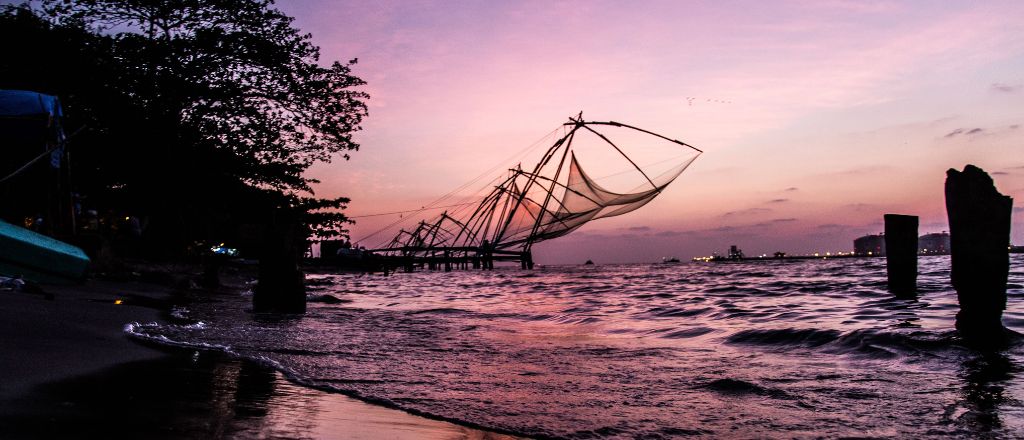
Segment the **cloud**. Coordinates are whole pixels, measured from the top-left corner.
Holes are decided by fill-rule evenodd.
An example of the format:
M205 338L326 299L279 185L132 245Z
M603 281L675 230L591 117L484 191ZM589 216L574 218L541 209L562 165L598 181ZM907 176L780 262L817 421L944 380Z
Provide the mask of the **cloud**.
M1024 207L1014 207L1013 210L1014 213L1024 213Z
M846 225L832 223L828 223L830 224L822 224L815 227L818 229L840 229L847 228L850 226Z
M654 236L661 237L671 237L683 235L691 235L696 233L693 231L682 231L666 230L668 231L663 231L653 234Z
M631 227L627 228L628 231L639 232L647 232L651 230L651 228L647 226L634 226L636 227Z
M799 188L797 187L790 187L783 190L786 192L794 192L799 190Z
M782 203L787 202L791 199L785 198L776 198L778 199L773 199L767 202L768 203Z
M965 136L973 135L981 133L985 131L985 129L978 127L970 129L964 128L958 128L944 135L945 138L951 138L964 133ZM1015 129L1012 125L1009 129Z
M795 218L779 218L777 219L773 219L766 222L763 222L752 225L754 227L762 227L778 225L778 224L795 222L798 220Z
M736 211L730 211L725 213L721 215L722 218L726 218L738 216L749 216L773 212L773 210L768 208L750 208Z
M888 171L894 169L894 167L885 165L870 165L868 166L864 166L852 168L836 172L832 176L836 175L845 176L860 176L876 174Z
M1022 89L1023 85L1019 84L994 83L990 85L990 89L997 92L1008 93L1012 93Z
M996 171L989 174L994 175L1009 175L1010 173L1002 171Z
M855 203L843 205L843 208L851 209L855 211L862 211L872 209L877 209L878 207L877 205L864 203Z

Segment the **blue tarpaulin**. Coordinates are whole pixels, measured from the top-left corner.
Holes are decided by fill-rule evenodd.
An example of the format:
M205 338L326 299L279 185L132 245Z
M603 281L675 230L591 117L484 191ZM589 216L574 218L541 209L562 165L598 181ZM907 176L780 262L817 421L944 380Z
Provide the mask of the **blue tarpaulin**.
M0 117L58 117L62 116L61 106L57 97L30 91L14 90L0 90Z
M38 162L48 155L51 168L60 168L64 152L62 147L65 140L62 128L62 111L59 99L55 96L25 90L0 90L0 157L0 183L11 179L17 174L24 174L29 171L24 168Z

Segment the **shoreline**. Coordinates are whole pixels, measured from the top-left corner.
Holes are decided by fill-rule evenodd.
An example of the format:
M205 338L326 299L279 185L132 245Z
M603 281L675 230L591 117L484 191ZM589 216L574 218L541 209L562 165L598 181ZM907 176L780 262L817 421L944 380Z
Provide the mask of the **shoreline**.
M0 358L0 435L5 438L71 437L90 436L150 438L202 438L226 436L266 436L310 438L338 437L355 438L510 439L514 437L426 417L293 382L276 369L210 350L177 348L131 338L123 329L128 323L167 322L171 308L205 292L179 289L144 282L92 280L73 286L43 285L46 295L0 291L0 349L6 354Z

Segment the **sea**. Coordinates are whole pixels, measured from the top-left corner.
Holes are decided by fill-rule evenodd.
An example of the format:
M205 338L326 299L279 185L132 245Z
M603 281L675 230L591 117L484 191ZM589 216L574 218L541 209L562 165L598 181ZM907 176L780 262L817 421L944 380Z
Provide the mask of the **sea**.
M492 271L422 271L390 275L308 274L310 304L305 316L260 315L251 312L251 293L209 296L176 307L168 323L132 323L125 328L133 337L170 345L218 351L273 367L301 386L333 391L409 412L526 437L551 438L673 438L677 437L810 438L1024 438L1024 343L1015 342L1005 350L983 351L970 348L953 331L958 299L949 282L949 257L920 257L917 298L898 298L886 291L884 258L659 264L539 266L533 270L500 267ZM1024 334L1024 255L1014 254L1012 260L1004 325Z

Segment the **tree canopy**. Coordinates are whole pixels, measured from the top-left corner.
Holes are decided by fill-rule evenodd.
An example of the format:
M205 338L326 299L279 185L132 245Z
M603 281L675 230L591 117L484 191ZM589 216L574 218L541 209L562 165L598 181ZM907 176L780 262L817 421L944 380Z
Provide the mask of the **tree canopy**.
M179 242L217 234L221 224L252 222L270 209L285 207L302 210L311 233L338 231L346 220L339 210L348 199L316 199L305 171L316 162L328 162L359 147L353 138L367 112L364 82L351 72L356 61L323 63L311 36L294 27L293 19L274 8L273 0L41 0L39 8L12 7L3 12L0 34L7 41L26 41L0 62L0 87L28 89L58 95L64 100L69 127L88 126L72 143L80 190L98 204L125 206L152 218L154 227L177 238Z

